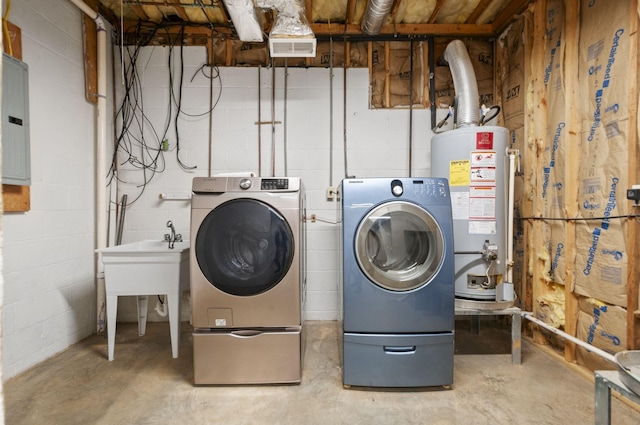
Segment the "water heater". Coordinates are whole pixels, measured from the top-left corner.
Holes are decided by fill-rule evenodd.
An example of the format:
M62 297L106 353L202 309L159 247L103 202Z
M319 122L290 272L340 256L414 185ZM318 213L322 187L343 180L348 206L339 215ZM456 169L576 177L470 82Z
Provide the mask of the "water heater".
M477 300L496 300L496 285L503 283L507 258L506 227L508 167L507 144L508 132L506 128L494 126L467 126L437 134L431 140L431 162L432 176L448 178L450 187L454 230L455 279L455 297Z

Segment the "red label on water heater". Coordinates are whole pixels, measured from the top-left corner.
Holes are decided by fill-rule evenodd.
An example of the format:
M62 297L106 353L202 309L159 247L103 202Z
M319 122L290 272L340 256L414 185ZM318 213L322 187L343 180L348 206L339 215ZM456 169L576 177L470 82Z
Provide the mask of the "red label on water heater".
M476 136L476 149L489 150L493 150L493 132L478 132Z

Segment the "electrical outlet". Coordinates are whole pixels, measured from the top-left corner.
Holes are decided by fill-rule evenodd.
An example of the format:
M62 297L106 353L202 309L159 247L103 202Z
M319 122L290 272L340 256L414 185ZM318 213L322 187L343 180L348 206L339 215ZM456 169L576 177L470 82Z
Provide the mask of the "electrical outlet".
M632 200L633 202L632 206L640 206L640 185L632 185L632 188L627 190L627 199Z
M331 186L330 185L327 189L326 194L326 199L329 200L335 200L336 198L336 192L335 187Z

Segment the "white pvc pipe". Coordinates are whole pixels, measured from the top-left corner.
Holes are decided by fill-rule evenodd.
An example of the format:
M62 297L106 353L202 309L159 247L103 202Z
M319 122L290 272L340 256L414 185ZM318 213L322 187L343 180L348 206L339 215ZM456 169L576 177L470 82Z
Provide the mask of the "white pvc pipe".
M513 240L514 226L513 222L514 218L514 190L515 170L516 150L507 150L509 157L508 195L507 226L507 260L506 282L513 283Z
M106 118L107 114L106 95L106 26L99 14L81 0L69 0L77 7L95 21L97 29L97 72L98 82L97 93L96 126L95 184L96 244L97 249L107 247L107 226L106 169L105 159L106 155ZM104 267L99 253L97 264L97 292L98 332L103 331L104 318L100 318L105 303L104 278Z
M614 356L598 348L591 345L568 334L534 317L531 312L521 312L522 317L533 322L542 327L576 344L581 346L587 350L602 357L606 360L616 365L618 364Z

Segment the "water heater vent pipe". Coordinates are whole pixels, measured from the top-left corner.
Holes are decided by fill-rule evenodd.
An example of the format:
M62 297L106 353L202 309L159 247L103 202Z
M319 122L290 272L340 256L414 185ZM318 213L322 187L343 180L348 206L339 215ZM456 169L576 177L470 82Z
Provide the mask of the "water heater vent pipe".
M474 70L471 63L467 50L464 44L461 40L454 40L447 45L444 54L444 58L449 65L453 79L455 93L457 116L456 121L458 127L474 126L478 126L480 121L479 102L478 88Z

